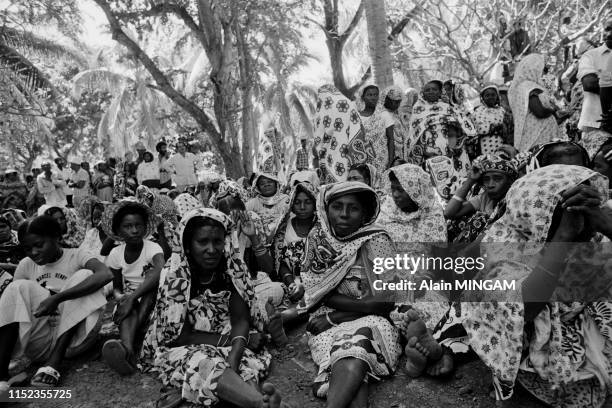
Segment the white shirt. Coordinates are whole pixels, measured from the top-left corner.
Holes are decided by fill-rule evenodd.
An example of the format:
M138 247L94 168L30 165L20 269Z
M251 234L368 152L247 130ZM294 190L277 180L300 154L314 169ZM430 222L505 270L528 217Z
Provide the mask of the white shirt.
M137 181L142 184L143 181L148 180L160 180L159 164L154 160L150 162L141 162L138 166L136 174Z
M173 168L175 173L174 179L176 186L195 185L197 182L195 174L196 156L192 153L186 152L184 156L179 153L174 154L167 162L167 166Z
M95 255L88 251L82 248L76 248L72 249L63 249L63 253L59 260L55 262L41 266L35 263L31 258L27 257L21 260L16 269L14 276L15 280L20 279L34 280L42 286L55 292L61 291L65 284L66 280L79 270L86 269L86 263L93 259L97 259Z
M149 240L145 239L140 255L137 260L130 264L126 263L125 258L125 252L126 244L124 243L112 249L106 260L106 264L110 269L120 270L125 281L126 281L134 286L142 284L145 278L145 267L152 263L153 257L158 254L163 255L163 250L159 245Z
M47 205L65 207L67 204L66 196L64 190L65 182L54 172L51 173L51 180L46 179L44 171L37 176L37 184L38 190L44 197Z
M612 79L612 51L605 44L597 48L587 51L581 58L579 64L577 77L580 82L588 74L596 74L601 81ZM599 128L601 124L599 121L602 113L599 95L594 93L585 91L583 103L580 118L578 125L580 130L586 127Z
M71 180L72 173L73 173L70 167L65 167L60 171L61 173L61 178L66 182L66 186L64 188L64 193L67 195L71 195L74 193L73 192L72 188L69 188L68 185L69 180Z

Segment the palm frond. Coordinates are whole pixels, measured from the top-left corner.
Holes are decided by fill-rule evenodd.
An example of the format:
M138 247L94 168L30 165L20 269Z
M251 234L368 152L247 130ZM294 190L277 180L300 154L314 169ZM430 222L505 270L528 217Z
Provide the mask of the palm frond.
M0 67L9 70L20 78L25 90L30 93L40 89L50 90L51 92L55 92L55 88L44 74L30 61L13 48L6 44L0 43Z
M83 56L83 50L77 50L65 45L41 37L31 32L23 30L20 30L10 27L5 26L0 29L0 43L3 43L18 50L22 53L27 55L36 56L45 59L65 59L73 61L82 67L87 67L87 60Z
M133 81L129 78L120 74L112 72L105 68L101 68L82 71L75 76L72 81L72 97L78 100L84 91L106 91L113 95L116 95L123 92L126 85Z

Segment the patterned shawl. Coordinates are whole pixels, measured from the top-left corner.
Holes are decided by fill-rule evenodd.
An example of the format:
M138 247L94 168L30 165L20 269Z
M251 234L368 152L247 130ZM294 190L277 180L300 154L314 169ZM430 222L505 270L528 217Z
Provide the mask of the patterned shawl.
M298 258L301 262L303 258L303 247L301 251L292 251L291 255L287 254L288 250L285 244L285 238L287 227L291 219L292 209L296 198L299 193L302 192L306 194L316 203L316 191L312 184L305 182L298 182L293 188L290 195L289 205L286 213L283 217L275 233L272 244L272 254L275 264L275 271L278 275L281 263L284 257ZM316 212L312 224L316 223Z
M566 165L551 165L536 170L517 180L506 195L507 207L505 214L489 228L482 242L482 249L486 262L485 270L474 279L494 279L515 280L518 291L513 296L517 299L501 302L491 291L482 293L482 302L476 303L464 302L466 317L464 323L472 348L492 371L497 399L509 399L512 393L519 369L535 372L554 387L574 381L585 356L580 344L573 345L568 350L566 342L581 342L583 338L582 325L575 318L584 310L592 307L579 302L564 303L551 301L534 320L535 330L531 337L529 345L529 365L521 361L525 328L523 303L520 287L537 263L537 255L544 246L552 223L554 210L560 201L562 192L588 180L604 197L607 192L607 180L601 175L583 167ZM562 300L567 288L578 287L583 291L587 282L601 283L602 265L596 265L597 258L589 259L589 254L573 253L583 251L585 246L576 245L576 250L568 254L569 261L552 298ZM574 296L565 299L580 299Z
M186 316L191 294L192 272L186 255L182 249L180 253L173 253L171 257L166 263L160 277L160 285L158 289L156 307L152 316L152 321L147 331L141 353L141 361L146 368L150 368L153 364L156 351L161 347L167 347L175 341L181 333ZM247 266L240 257L227 232L232 229L232 223L229 217L217 210L205 208L198 208L184 215L176 230L180 238L180 248L184 247L183 241L185 228L190 220L196 217L210 218L222 224L226 230L225 248L224 253L227 263L225 274L232 283L238 293L247 303L251 311L251 317L255 309L255 296ZM255 316L253 320L257 322L263 322L263 318L259 318Z
M170 197L156 193L146 186L140 185L136 191L136 197L139 202L147 206L169 226L175 228L178 224L178 210L174 202Z
M64 215L67 225L67 232L62 237L59 244L64 248L78 248L82 243L85 237L86 231L85 224L85 220L81 220L74 209L63 207L44 205L38 209L38 215L50 215L51 209L60 209Z
M379 212L379 200L375 191L363 183L359 182L342 182L322 186L317 201L317 222L311 230L307 239L305 258L301 266L302 279L306 289L304 297L304 305L300 305L300 310L304 312L316 306L326 295L337 287L347 274L351 266L355 264L359 250L367 241L381 234L388 235L383 228L374 224ZM365 221L361 228L349 236L341 238L337 237L331 229L327 216L327 208L332 200L341 196L353 193L367 195L369 203L374 203L375 209L373 217ZM375 278L370 271L366 271L370 286Z
M389 186L386 196L382 204L378 223L386 229L394 242L403 243L446 242L447 238L446 227L441 202L436 198L430 175L418 166L410 164L399 165L389 170L396 176L403 188L418 207L416 211L408 213L401 210L395 203Z
M198 199L192 195L188 193L180 193L174 200L175 205L176 205L179 216L182 217L191 210L202 207L202 203Z
M500 104L499 89L494 85L488 85L483 88L480 93L481 105L475 108L472 118L476 127L476 131L479 136L487 136L498 135L505 138L504 126L506 114L505 109ZM493 88L497 94L497 103L494 107L490 107L485 104L482 96L485 91Z
M349 167L355 163L362 163L367 161L375 155L370 141L366 141L364 132L362 128L360 116L353 103L341 93L332 85L327 85L319 87L315 121L315 137L314 144L319 158L320 168L322 173L321 177L322 183L330 183L346 180Z
M92 215L94 208L98 205L102 205L104 210L109 203L100 201L96 196L88 196L83 199L77 210L78 215L81 221L81 222L85 224L87 230L93 227L98 227L92 224Z

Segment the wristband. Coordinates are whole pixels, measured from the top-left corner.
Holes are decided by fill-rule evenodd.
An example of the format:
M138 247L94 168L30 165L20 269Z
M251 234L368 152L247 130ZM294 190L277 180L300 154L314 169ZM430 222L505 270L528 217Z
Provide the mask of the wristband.
M457 195L453 195L452 198L452 199L456 200L460 202L464 202L467 201L463 198Z
M244 340L245 344L245 347L248 343L248 339L244 336L240 336L240 335L232 338L231 343L233 345L235 340L241 339Z
M334 326L332 327L338 326L338 324L334 323L331 319L329 315L329 313L326 313L325 315L326 319L330 325Z

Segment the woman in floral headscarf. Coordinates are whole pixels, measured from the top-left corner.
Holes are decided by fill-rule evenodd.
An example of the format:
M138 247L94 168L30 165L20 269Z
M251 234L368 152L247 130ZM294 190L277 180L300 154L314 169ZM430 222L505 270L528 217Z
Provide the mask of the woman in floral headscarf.
M62 230L62 236L60 243L63 248L79 248L85 237L86 230L84 221L80 219L74 210L69 208L44 205L38 209L38 215L47 215L52 217L59 223Z
M374 281L380 279L382 275L375 275L373 265L374 259L395 256L394 246L386 231L374 223L379 211L379 200L375 191L362 182L343 182L322 187L317 202L317 222L307 238L305 259L301 268L301 274L306 290L301 310L311 312L311 318L306 329L311 333L309 344L313 359L320 369L312 389L319 398L327 396L328 406L333 407L363 406L367 405L368 390L366 379L392 375L400 355L399 332L389 321L391 312L395 305L396 293L373 289ZM396 270L388 270L384 275L385 279L396 277Z
M497 400L509 400L517 380L530 392L548 405L568 407L601 407L612 383L610 348L612 337L612 307L610 303L610 268L605 266L611 255L610 248L592 242L596 232L612 237L612 217L599 206L607 193L607 180L601 175L583 167L568 165L551 165L534 171L516 181L507 194L507 209L503 217L494 223L483 239L482 250L486 259L485 267L477 279L495 279L516 282L517 290L505 293L502 297L492 291L479 292L468 302L462 304L466 318L463 322L471 347L491 370Z
M470 161L464 145L467 138L473 137L475 133L474 127L470 120L459 111L441 100L442 90L442 83L438 81L429 81L423 88L421 98L414 106L410 124L410 132L407 144L409 152L408 162L420 166L424 164L427 159L437 156L447 156L453 160L453 166L459 176L467 176L470 166Z
M547 142L562 136L556 119L559 115L545 84L541 81L545 65L544 55L536 54L529 54L519 62L511 85L508 92L508 97L514 120L514 146L520 151L526 151L535 145Z
M507 121L508 116L506 110L500 103L499 89L494 85L489 85L482 88L480 93L481 105L476 108L472 116L476 129L477 135L479 140L480 154L486 155L490 155L494 154L496 150L504 144L507 144L509 139Z
M325 85L319 88L315 121L315 137L314 144L319 160L320 179L322 183L332 183L346 180L349 167L355 163L371 162L375 158L376 154L371 141L365 138L365 133L362 128L360 115L353 102L341 93L332 85Z
M156 373L164 385L174 390L161 397L165 404L178 403L182 400L201 405L210 406L222 399L240 407L263 406L264 397L249 383L258 382L266 376L271 360L270 354L262 349L261 334L251 331L250 321L254 322L256 328L261 329L263 322L261 311L256 308L248 270L244 262L238 257L229 234L232 228L230 218L217 210L207 209L197 209L185 214L177 228L181 243L180 253L174 253L162 271L154 317L145 337L141 355L141 363L145 371ZM273 407L281 407L278 393L264 384L264 390Z
M439 243L446 242L446 226L441 203L435 194L430 175L421 168L411 164L404 164L392 168L388 175L390 183L386 196L381 206L381 212L377 222L385 228L395 243Z
M253 186L256 196L245 203L247 210L252 211L259 215L267 229L273 233L275 230L281 218L286 212L288 205L288 196L280 191L280 181L275 175L267 173L257 174L253 182Z
M504 199L508 190L518 175L515 162L496 156L479 156L473 163L468 177L452 197L446 206L444 213L445 217L454 221L449 224L449 241L454 242L472 242L483 232L491 218L496 219L502 215L505 208L505 203ZM484 191L466 200L466 196L478 182L484 187Z

